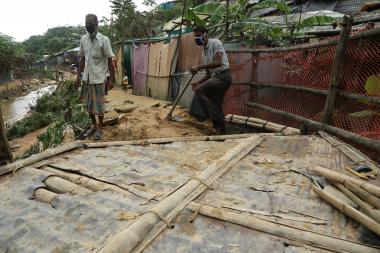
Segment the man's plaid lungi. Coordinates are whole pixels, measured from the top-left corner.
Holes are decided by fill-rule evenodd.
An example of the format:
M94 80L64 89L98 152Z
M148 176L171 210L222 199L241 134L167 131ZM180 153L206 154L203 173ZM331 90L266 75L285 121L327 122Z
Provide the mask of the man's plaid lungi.
M102 116L104 115L105 105L105 98L104 100L105 92L105 85L104 83L100 84L89 84L83 83L81 91L81 96L85 97L84 98L84 101L86 101L87 109L90 114Z

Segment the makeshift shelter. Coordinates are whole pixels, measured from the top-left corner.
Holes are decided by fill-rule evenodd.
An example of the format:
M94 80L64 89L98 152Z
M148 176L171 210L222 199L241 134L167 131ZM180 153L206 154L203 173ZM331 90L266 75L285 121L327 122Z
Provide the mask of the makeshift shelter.
M168 43L160 42L150 44L149 54L149 58L147 86L147 95L154 98L158 99L167 100L169 96L169 92L170 78L172 73L174 73L174 66L176 66L176 62L177 58L175 57L178 41L176 38L169 41Z
M208 136L102 143L71 143L0 168L0 174L18 169L13 176L0 180L0 234L0 251L37 252L67 251L76 252L281 252L380 252L380 242L375 234L331 206L314 193L315 182L324 182L313 170L321 165L331 172L338 172L356 180L344 167L359 163L371 166L372 162L346 144L333 141L326 133L319 136L282 136L274 134L255 134L257 135ZM333 186L325 182L325 187L337 199L346 201ZM378 191L380 182L377 178L365 183Z

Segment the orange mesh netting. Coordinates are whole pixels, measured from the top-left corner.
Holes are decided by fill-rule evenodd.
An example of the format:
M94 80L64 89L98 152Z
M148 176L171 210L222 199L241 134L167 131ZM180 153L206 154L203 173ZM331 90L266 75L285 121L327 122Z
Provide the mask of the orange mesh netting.
M281 52L265 53L228 53L234 82L257 82L307 87L327 91L330 84L330 77L336 49L336 44L327 46ZM257 103L317 121L321 121L323 114L326 96L307 92L267 87L251 87L247 85L235 85L227 92L224 105L225 113L229 113L256 117L291 126L298 127L298 123L281 116L258 109L248 107L245 103L250 102ZM363 95L380 97L380 34L349 41L347 45L345 64L343 68L342 81L340 85L340 91ZM380 140L380 106L363 101L339 97L335 106L332 122L334 126L374 139Z

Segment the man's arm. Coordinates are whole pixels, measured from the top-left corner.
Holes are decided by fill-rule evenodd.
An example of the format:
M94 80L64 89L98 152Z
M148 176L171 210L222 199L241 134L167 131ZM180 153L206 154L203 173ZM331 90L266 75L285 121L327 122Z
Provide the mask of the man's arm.
M76 82L78 83L76 83L78 87L80 86L81 78L81 73L85 72L84 71L85 65L85 58L83 55L80 59L79 67L77 71L77 78Z
M195 66L190 70L194 73L198 72L198 71L203 69L207 70L217 68L222 66L223 59L223 55L222 52L217 52L216 54L215 52L214 62L207 64L203 64L196 66Z
M204 77L197 81L191 83L193 91L195 91L198 87L201 84L211 78L210 72L208 70Z
M110 75L110 79L109 79L112 85L113 83L114 85L115 79L115 67L113 63L113 58L111 57L112 58L108 58L108 70ZM112 87L111 85L110 87Z

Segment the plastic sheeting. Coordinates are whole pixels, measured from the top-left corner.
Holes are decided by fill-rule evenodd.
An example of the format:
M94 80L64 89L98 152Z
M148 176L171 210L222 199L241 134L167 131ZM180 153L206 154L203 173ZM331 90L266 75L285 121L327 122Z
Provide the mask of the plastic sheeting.
M133 51L133 82L132 91L134 95L142 95L146 96L147 94L147 85L146 87L147 81L148 66L149 50L149 44L139 44L138 46L134 45L132 49Z
M150 44L149 56L148 75L147 86L148 96L158 99L165 100L169 99L170 79L172 72L172 66L176 66L175 57L176 50L177 44L177 39L173 39L168 43L164 43L162 42Z

